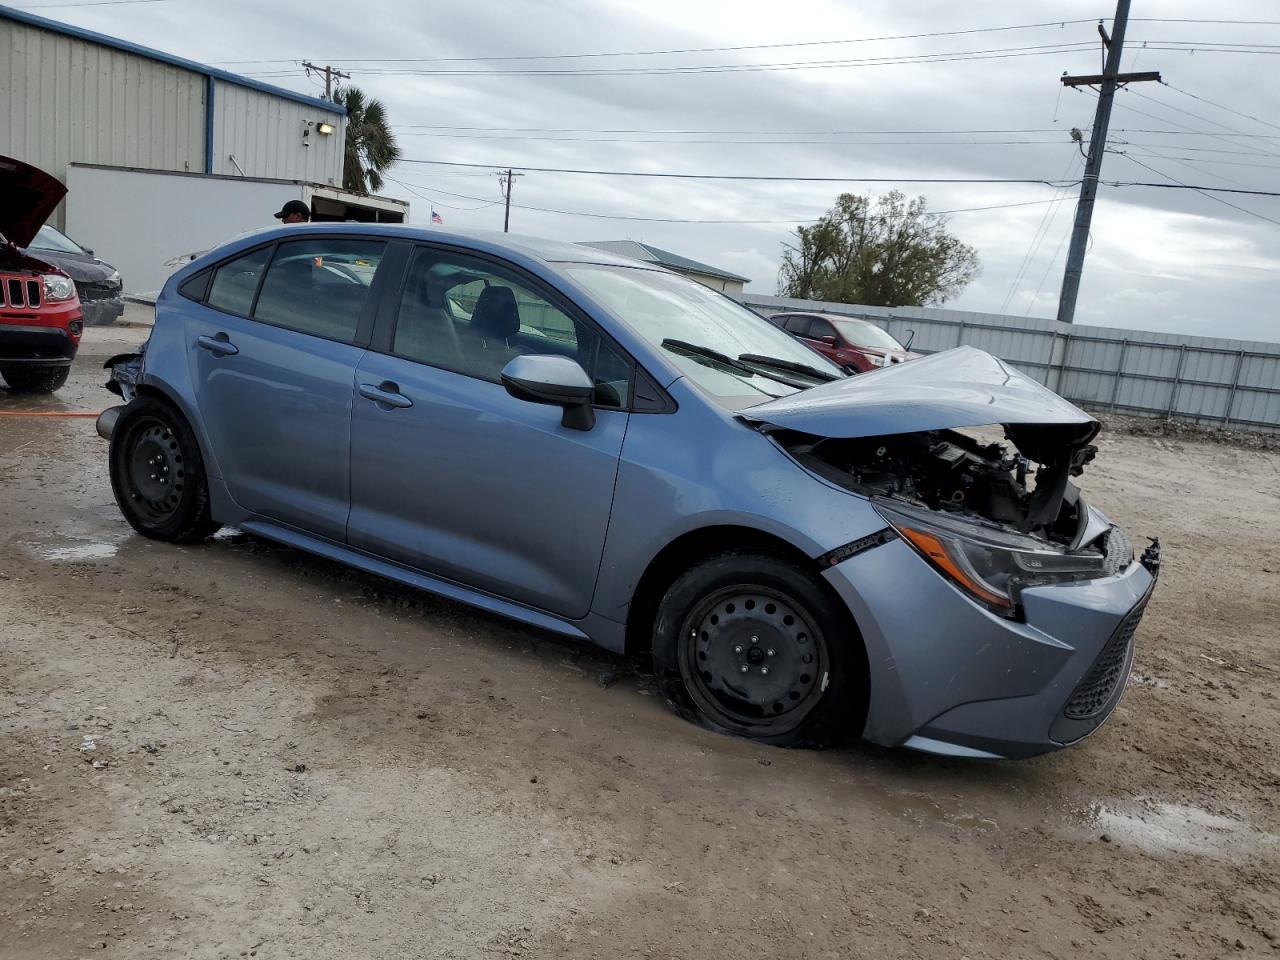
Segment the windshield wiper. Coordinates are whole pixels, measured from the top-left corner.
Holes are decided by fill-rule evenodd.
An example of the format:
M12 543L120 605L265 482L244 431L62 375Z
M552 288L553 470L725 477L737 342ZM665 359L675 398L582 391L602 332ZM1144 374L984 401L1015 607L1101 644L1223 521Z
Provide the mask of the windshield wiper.
M825 382L830 382L844 378L840 375L827 372L805 364L758 354L741 354L737 359L742 362L760 365L797 373Z
M739 359L706 346L666 337L661 343L664 348L688 354L693 357L711 361L750 376L761 376L800 390L806 389L813 385L751 366Z

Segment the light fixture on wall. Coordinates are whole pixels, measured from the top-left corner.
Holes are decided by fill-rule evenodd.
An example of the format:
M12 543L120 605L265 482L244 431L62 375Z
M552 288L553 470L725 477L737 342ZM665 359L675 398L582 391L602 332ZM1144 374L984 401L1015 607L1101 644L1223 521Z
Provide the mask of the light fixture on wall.
M320 122L317 126L317 131L322 135L329 135L333 133L335 128L332 124L325 122Z

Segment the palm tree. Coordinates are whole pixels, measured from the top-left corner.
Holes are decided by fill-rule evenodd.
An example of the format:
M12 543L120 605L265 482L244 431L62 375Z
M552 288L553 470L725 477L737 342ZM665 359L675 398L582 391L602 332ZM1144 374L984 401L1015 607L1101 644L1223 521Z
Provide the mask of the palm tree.
M384 182L381 174L399 160L400 152L387 119L385 109L381 101L367 98L360 88L349 86L336 88L333 101L346 107L347 113L343 184L345 190L363 194L381 191Z

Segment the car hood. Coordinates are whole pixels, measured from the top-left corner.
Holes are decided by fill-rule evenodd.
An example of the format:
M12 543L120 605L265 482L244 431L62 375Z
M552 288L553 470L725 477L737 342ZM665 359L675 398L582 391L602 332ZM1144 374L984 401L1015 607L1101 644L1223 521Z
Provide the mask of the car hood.
M8 157L0 156L0 234L16 247L25 247L31 243L40 227L44 224L67 192L65 187L53 177L33 166Z
M65 273L74 281L80 283L100 283L116 272L113 266L89 255L80 255L36 248L29 248L24 251L27 255L53 265Z
M1073 448L1088 443L1100 428L1097 420L996 357L972 347L964 346L806 389L801 392L738 411L739 418L758 427L790 430L827 438L857 438L999 424L1025 436L1028 431L1015 429L1020 425L1053 428L1045 433ZM1030 450L1022 451L1037 460Z

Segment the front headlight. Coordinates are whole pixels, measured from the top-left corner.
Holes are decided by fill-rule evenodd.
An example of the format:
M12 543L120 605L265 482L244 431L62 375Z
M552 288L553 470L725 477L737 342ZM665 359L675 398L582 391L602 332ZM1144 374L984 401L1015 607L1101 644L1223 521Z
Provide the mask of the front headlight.
M55 274L47 274L42 276L44 291L44 301L49 302L57 302L70 300L77 295L73 281L67 277Z
M1011 617L1016 615L1020 594L1025 587L1068 581L1094 579L1104 576L1105 559L1100 552L1069 553L1054 549L1038 539L939 512L895 504L891 506L876 501L876 508L883 518L940 573L976 601L995 612Z
M109 286L116 287L122 286L122 279L120 274L117 269L111 273L105 280L104 283Z

